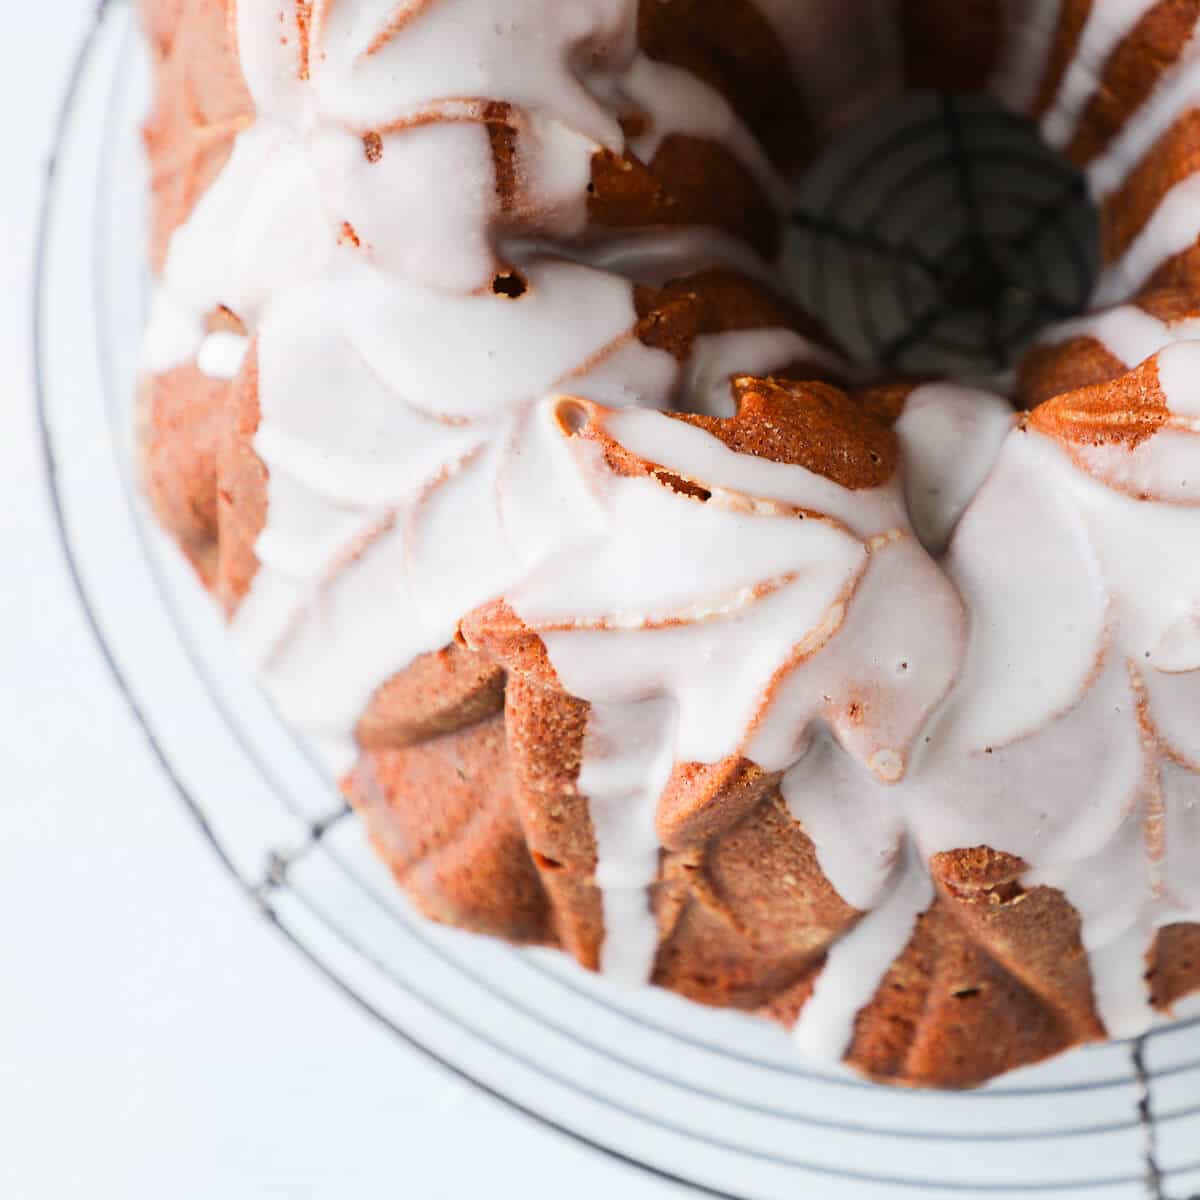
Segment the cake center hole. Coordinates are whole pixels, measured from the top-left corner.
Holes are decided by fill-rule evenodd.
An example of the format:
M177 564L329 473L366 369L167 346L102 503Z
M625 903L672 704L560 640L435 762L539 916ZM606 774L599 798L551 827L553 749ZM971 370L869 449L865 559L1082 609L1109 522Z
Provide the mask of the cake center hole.
M1082 173L1042 141L1035 125L984 97L919 94L904 98L841 134L798 181L787 246L787 274L801 304L820 316L853 358L886 371L985 377L1013 365L1043 326L1076 314L1086 306L1098 269L1098 221Z

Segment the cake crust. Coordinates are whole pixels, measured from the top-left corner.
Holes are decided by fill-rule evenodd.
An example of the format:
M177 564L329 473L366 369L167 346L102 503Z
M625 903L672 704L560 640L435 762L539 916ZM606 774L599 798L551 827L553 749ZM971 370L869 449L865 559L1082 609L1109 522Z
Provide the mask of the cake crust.
M1104 269L1096 311L1050 330L1021 364L1003 439L973 423L969 399L929 380L859 380L820 321L784 297L770 270L783 233L782 173L805 162L828 131L794 131L821 82L831 114L837 78L798 70L806 33L759 0L587 0L585 32L559 29L545 5L547 58L535 87L494 66L496 91L359 113L357 92L326 59L324 8L281 6L281 30L254 48L236 0L140 0L157 90L145 137L153 188L149 259L172 297L203 209L265 126L284 123L298 94L241 66L251 53L294 55L293 84L337 109L313 172L335 212L332 263L266 297L231 284L189 314L199 343L179 361L154 355L138 404L143 480L153 509L233 623L294 676L297 714L324 688L347 699L341 721L313 720L313 737L334 746L340 785L399 884L427 917L519 943L559 947L589 970L627 970L693 1000L773 1018L869 1077L900 1085L962 1087L1126 1029L1101 956L1084 948L1097 917L1085 879L1148 861L1152 894L1111 949L1121 971L1145 977L1139 1020L1200 988L1200 903L1187 879L1194 833L1178 816L1195 790L1200 751L1180 720L1199 661L1186 614L1143 611L1124 582L1130 545L1078 533L1089 521L1116 531L1137 502L1143 529L1175 539L1194 500L1175 477L1196 432L1196 409L1177 381L1200 376L1184 344L1200 329L1200 218L1191 241L1158 233L1200 166L1197 109L1159 112L1200 16L1197 0L1159 0L1126 29L1101 29L1090 0L1064 0L1035 73L1005 57L1014 33L1002 4L980 0L948 44L935 5L898 5L891 64L909 86L1027 91L1021 106L1089 177L1100 198ZM969 739L998 717L970 692L972 666L1015 624L978 595L1014 518L1034 560L1074 571L1084 628L1092 578L1111 567L1101 631L1050 681L1042 726L977 746ZM1059 853L1042 861L991 812L1012 797L995 789L986 758L1025 782L1030 745L1065 779L1057 745L1086 762L1093 746L1072 722L1114 697L1133 716L1107 734L1129 752L1128 820L1105 832L1038 813ZM316 642L305 614L348 604L340 582L406 536L401 559L457 580L463 564L497 572L494 590L401 598L380 617L375 585L354 600L379 623L378 660L347 636L321 680L286 662L289 642ZM276 627L263 597L283 588L279 548L311 511L340 525L307 602ZM736 738L687 741L721 691L689 669L710 658L734 692L772 637L785 649L755 677ZM914 482L951 494L977 437L998 446L945 526L946 552L909 521ZM723 592L698 568L691 594L663 585L648 604L634 567L683 544L680 573L711 555L752 563ZM472 495L503 511L493 535L455 542L446 495L502 451L507 457ZM571 350L498 418L483 406L526 366L522 340L546 347L550 330ZM402 281L408 316L386 329L410 357L370 339L371 270ZM420 36L443 48L433 4L380 31L355 69ZM428 472L417 496L401 503L355 440L400 448L393 474ZM487 559L488 546L561 509L563 525L520 544L521 573ZM445 265L391 240L406 212L445 240ZM805 605L807 571L829 591L786 640L762 612ZM432 206L404 181L448 160L463 170ZM418 647L395 629L468 596ZM266 224L301 226L304 188L296 182ZM473 373L461 327L491 344L492 373ZM946 433L916 461L913 432L932 410ZM334 402L346 405L336 444L308 446ZM389 387L408 420L352 403ZM347 494L328 500L340 454L355 466ZM645 519L645 545L616 527L614 512ZM755 630L722 659L721 625ZM241 347L229 369L210 369L222 337ZM442 326L421 324L446 295L458 306ZM321 344L280 343L285 317ZM920 780L962 750L938 791ZM882 940L893 952L872 968L870 944ZM588 587L604 601L569 609ZM483 523L478 503L457 524Z

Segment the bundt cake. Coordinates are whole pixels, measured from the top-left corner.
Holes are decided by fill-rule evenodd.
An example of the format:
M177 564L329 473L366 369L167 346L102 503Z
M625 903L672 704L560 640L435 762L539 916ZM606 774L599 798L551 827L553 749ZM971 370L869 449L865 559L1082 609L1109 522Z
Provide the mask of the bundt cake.
M401 886L428 917L518 942L560 947L588 969L782 1021L802 1048L891 1083L964 1087L1087 1041L1139 1034L1200 981L1200 341L1200 0L564 0L141 0L157 91L145 132L152 177L151 257L158 279L138 414L145 485L154 509L219 603L279 711L324 757ZM841 127L908 89L983 90L1036 121L1045 139L1084 172L1101 217L1103 262L1093 311L1045 330L1003 395L952 381L872 377L782 291L778 269L790 180Z

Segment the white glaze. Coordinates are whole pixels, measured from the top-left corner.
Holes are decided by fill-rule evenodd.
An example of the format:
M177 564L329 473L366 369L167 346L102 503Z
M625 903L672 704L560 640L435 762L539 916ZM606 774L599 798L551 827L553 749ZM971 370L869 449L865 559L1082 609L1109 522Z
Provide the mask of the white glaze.
M894 880L896 864L904 847L904 820L892 802L889 789L866 786L862 767L841 751L833 737L823 731L814 736L811 747L784 776L781 790L790 812L812 840L821 869L837 892L849 904L865 912L874 908Z
M213 379L232 380L239 373L249 348L249 340L243 335L225 331L217 331L206 336L196 355L196 364L201 373Z
M722 95L689 72L639 54L620 82L621 92L646 115L648 122L645 132L630 140L630 147L644 163L652 161L663 141L675 134L721 143L751 172L780 211L785 211L792 195L788 183L775 171L761 146Z
M909 772L885 797L893 820L859 822L852 839L830 852L828 828L814 826L821 863L834 878L879 879L879 862L891 862L898 842L918 847L920 856L977 844L1003 848L1032 864L1024 883L1061 888L1081 914L1099 1013L1114 1037L1145 1030L1149 1019L1142 958L1161 925L1200 918L1194 863L1200 860L1198 721L1200 714L1200 558L1170 552L1200 539L1200 506L1180 504L1173 494L1175 454L1158 456L1165 434L1146 440L1145 475L1170 500L1137 500L1080 470L1062 448L1041 434L1018 430L1009 434L997 464L959 524L942 565L966 602L971 618L965 666L953 691L920 737ZM843 939L831 951L825 975L857 979L868 963L891 961L878 947L902 948L911 927L911 911L883 900L871 909L868 942ZM1161 379L1174 410L1176 388L1186 388L1179 409L1194 409L1200 345L1182 343L1164 352ZM789 773L784 794L845 794L836 771L825 781L801 761ZM822 1005L803 1012L797 1032L806 1048L828 1038L832 1014ZM1189 443L1191 465L1200 467L1200 433L1175 431ZM904 865L893 868L892 888L902 887ZM845 1033L854 1014L840 1013L838 1029ZM1148 716L1138 717L1143 695ZM1165 827L1161 843L1151 832Z
M1148 221L1120 257L1105 266L1098 280L1093 296L1093 304L1101 306L1123 302L1132 296L1149 281L1152 275L1173 256L1189 249L1200 237L1200 175L1193 174L1185 177L1169 189Z
M1200 537L1200 510L1175 503L1136 500L1077 470L1061 449L1039 434L1017 432L956 535L945 565L972 608L973 630L962 680L924 746L920 773L943 775L942 786L970 799L959 806L962 828L930 830L929 795L921 796L918 772L911 778L922 847L943 850L968 826L988 845L1002 846L1033 864L1030 880L1062 888L1082 914L1101 1014L1111 1031L1127 1032L1145 1006L1144 991L1130 1016L1128 985L1112 976L1104 950L1136 927L1143 955L1155 928L1169 920L1195 920L1195 895L1157 885L1158 860L1144 833L1162 779L1172 774L1169 808L1187 814L1200 798L1200 779L1170 764L1188 752L1155 709L1154 698L1165 679L1171 688L1171 711L1190 727L1200 704L1200 673L1161 675L1155 651L1195 613L1200 599L1200 564L1194 555L1170 554ZM1177 821L1165 849L1167 865L1197 862L1200 840ZM996 535L1024 526L1023 542L998 556ZM981 683L999 667L1006 674L1003 705ZM1149 725L1140 724L1137 710L1142 686L1150 700ZM1195 379L1200 347L1180 344ZM1005 572L1038 587L1004 588ZM1170 473L1171 455L1149 470ZM1144 443L1152 461L1159 434ZM1195 463L1200 445L1191 433L1191 459ZM1034 520L1036 531L1022 518L1022 505ZM1062 807L1067 795L1086 802ZM1113 951L1117 976L1124 957Z
M1200 339L1200 317L1186 317L1167 323L1134 304L1128 304L1064 321L1049 327L1039 337L1039 343L1046 345L1060 344L1075 338L1089 338L1095 340L1110 354L1126 366L1135 366L1169 343Z
M601 969L608 977L630 986L644 984L652 971L659 935L646 890L657 878L659 867L658 839L655 830L656 802L672 771L672 734L677 716L671 703L661 698L625 703L593 703L589 709L579 787L587 795L597 846L596 882L602 890L605 930L621 929L622 937L607 936L601 948Z
M799 1048L813 1057L830 1057L829 1047L848 1047L852 1039L855 1016L872 998L888 968L905 947L918 917L929 907L935 893L927 868L911 848L905 850L888 888L867 915L836 943L794 1028L793 1039Z
M1200 41L1193 32L1177 61L1159 77L1149 98L1133 113L1100 155L1087 164L1087 177L1092 195L1098 201L1110 195L1125 182L1134 167L1144 159L1158 140L1180 118L1196 107L1200 97Z
M353 728L375 688L419 654L448 643L463 614L499 595L541 636L563 686L591 703L580 786L591 802L605 912L604 970L634 983L650 973L657 935L644 891L658 871L654 808L673 763L743 754L784 775L784 795L841 896L869 914L833 948L796 1035L811 1052L841 1056L855 1019L932 896L925 856L982 842L1027 858L1030 882L1061 887L1081 913L1101 1013L1113 1033L1144 1028L1148 1010L1137 967L1156 927L1199 916L1200 560L1172 549L1198 544L1195 348L1182 343L1159 356L1173 422L1130 454L1113 448L1067 453L1039 433L1011 432L1004 403L938 385L916 389L897 425L910 477L855 493L803 469L736 454L708 434L650 410L680 405L726 415L731 374L774 370L796 359L839 365L793 333L770 329L702 338L685 367L635 341L631 279L659 282L702 265L734 265L771 277L752 252L706 230L630 235L566 246L584 228L589 161L597 148L624 149L617 106L639 102L652 126L630 149L649 157L669 131L717 138L776 192L766 160L728 106L705 85L636 53L634 0L439 0L385 34L395 5L376 0L314 5L309 79L301 80L291 3L237 6L238 45L259 116L171 246L145 352L153 372L193 360L220 378L234 371L246 346L204 332L207 312L223 303L243 321L256 342L262 416L254 447L269 469L268 521L256 548L261 565L234 627L282 712L342 771L354 760ZM814 17L790 0L757 0L788 46L803 95L833 125L847 118L865 96L859 62L883 94L898 86L901 57L890 6L867 0ZM1101 283L1100 294L1122 299L1200 232L1200 192L1184 180ZM564 394L623 409L593 414L629 450L707 488L706 504L647 479L613 475L594 442L568 436L554 417ZM1100 5L1047 124L1064 141L1089 95L1086 62L1106 58L1139 5ZM498 254L495 182L481 109L494 98L515 105L521 185ZM1191 85L1184 65L1096 164L1093 188L1124 178ZM1058 12L1042 4L1019 53L1008 54L994 86L1022 104L1031 103ZM1091 319L1126 362L1190 334L1129 313ZM529 290L515 302L487 290L499 263L519 265ZM833 54L824 39L870 18L858 59ZM914 537L907 510L930 549L951 543L939 569ZM382 153L372 162L363 151L363 133L378 133ZM1165 850L1149 851L1146 829L1165 829ZM932 436L955 425L967 446Z
M836 377L844 377L848 370L847 364L832 352L789 329L762 328L705 335L697 338L686 369L684 387L694 411L717 417L731 417L736 409L730 381L737 375L768 376L794 364L808 364Z
M1056 95L1041 121L1042 135L1051 146L1061 149L1067 146L1077 130L1079 121L1099 87L1111 55L1132 31L1140 19L1153 7L1157 0L1093 0L1074 57L1065 72Z
M1012 407L994 393L960 385L937 383L920 386L910 394L895 427L905 457L907 502L914 529L924 546L934 555L942 553L957 522L992 467L1001 444L1013 423Z

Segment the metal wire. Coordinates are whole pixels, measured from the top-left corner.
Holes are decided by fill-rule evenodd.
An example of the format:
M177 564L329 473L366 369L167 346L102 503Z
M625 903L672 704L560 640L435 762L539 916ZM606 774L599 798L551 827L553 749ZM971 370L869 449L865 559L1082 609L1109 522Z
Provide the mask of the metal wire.
M1041 143L1032 124L981 99L939 95L912 97L848 134L814 164L799 185L791 220L788 270L801 303L822 315L853 356L892 371L988 374L1012 366L1042 324L1079 312L1086 304L1098 267L1097 219L1081 175Z

